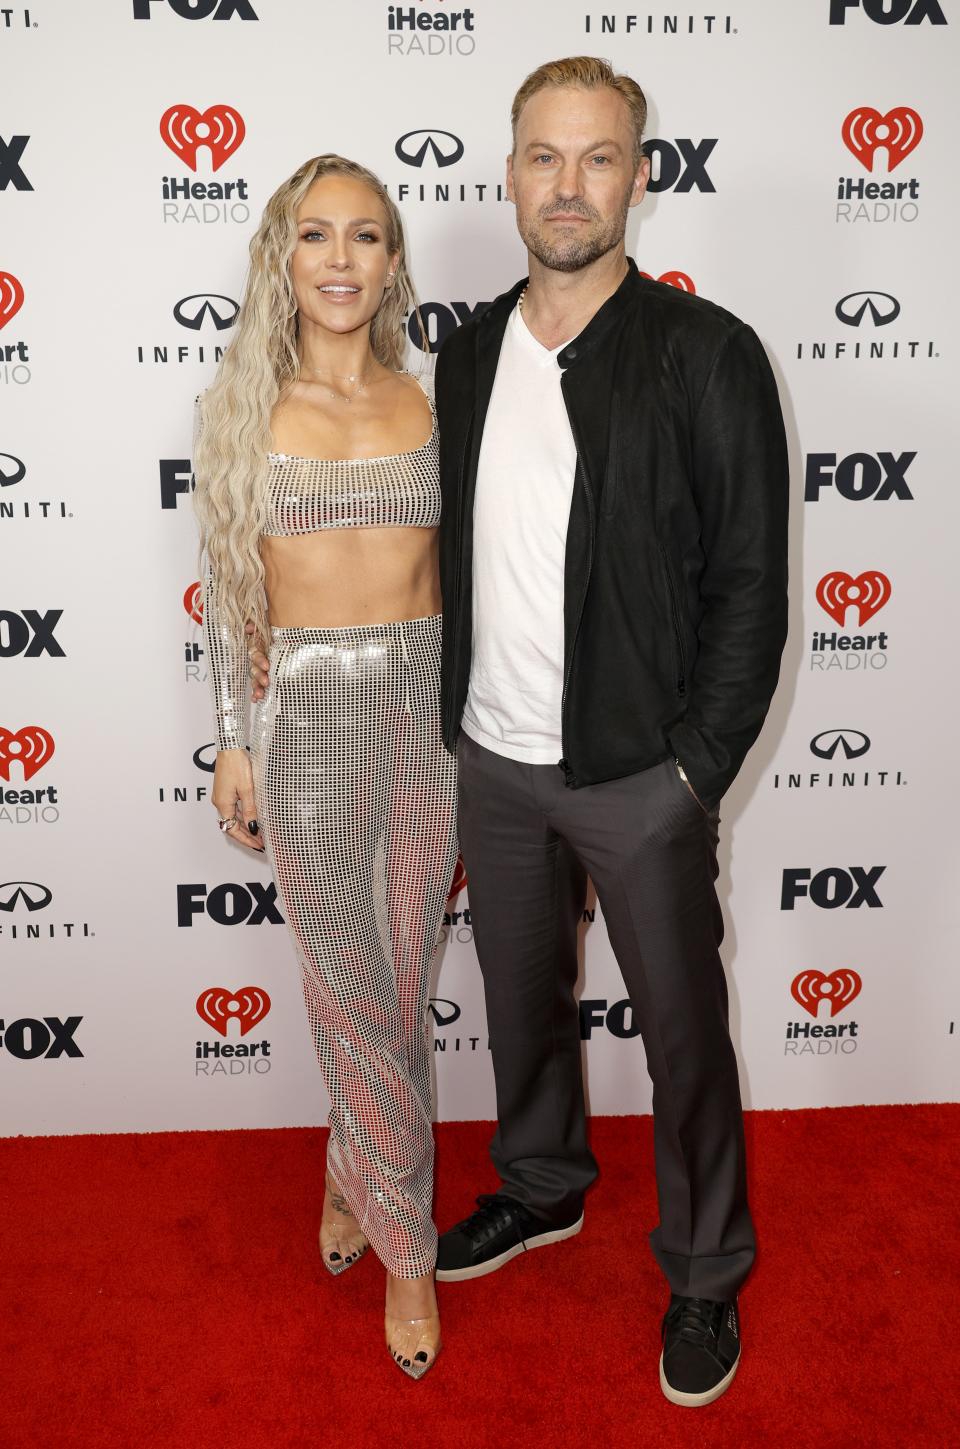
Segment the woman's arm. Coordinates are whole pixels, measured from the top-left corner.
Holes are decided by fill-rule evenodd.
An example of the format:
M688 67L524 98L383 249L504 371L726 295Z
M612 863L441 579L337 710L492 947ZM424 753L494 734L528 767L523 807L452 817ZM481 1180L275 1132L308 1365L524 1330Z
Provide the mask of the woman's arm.
M257 851L263 851L263 842L259 835L251 761L247 752L246 651L243 633L237 634L220 614L214 576L207 555L204 551L202 580L204 648L216 722L218 751L211 800L222 821L235 821L223 831L231 840ZM195 410L193 457L195 461L202 422L201 405L198 397Z

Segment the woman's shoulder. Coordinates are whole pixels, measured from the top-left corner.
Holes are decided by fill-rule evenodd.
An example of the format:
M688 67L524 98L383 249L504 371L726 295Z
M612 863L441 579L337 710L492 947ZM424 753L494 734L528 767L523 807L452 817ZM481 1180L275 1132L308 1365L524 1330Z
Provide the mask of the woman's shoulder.
M410 384L419 386L432 405L435 400L435 385L433 359L425 359L417 371L406 369L399 371L398 376L409 380Z

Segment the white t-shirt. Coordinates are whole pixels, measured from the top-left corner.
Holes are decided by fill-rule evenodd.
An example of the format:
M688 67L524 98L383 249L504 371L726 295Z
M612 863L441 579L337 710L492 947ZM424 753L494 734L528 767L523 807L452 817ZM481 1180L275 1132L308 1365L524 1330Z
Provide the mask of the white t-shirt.
M532 336L516 308L506 328L483 432L474 505L472 666L462 728L479 745L509 758L535 764L555 764L561 759L561 706L564 654L564 568L566 541L576 465L576 450L561 391L562 370L556 358L566 343L550 351Z

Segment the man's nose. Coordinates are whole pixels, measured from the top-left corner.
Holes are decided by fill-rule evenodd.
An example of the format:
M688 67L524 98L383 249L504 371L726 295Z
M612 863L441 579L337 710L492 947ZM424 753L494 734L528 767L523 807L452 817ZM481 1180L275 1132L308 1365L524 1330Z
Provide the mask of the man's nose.
M580 186L578 167L575 160L571 159L566 161L557 177L557 200L567 201L579 198Z

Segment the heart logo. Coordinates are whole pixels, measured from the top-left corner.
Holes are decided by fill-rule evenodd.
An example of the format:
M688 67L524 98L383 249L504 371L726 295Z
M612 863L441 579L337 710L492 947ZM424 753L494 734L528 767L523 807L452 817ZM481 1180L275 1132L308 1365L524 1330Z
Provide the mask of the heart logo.
M691 294L696 294L696 288L691 278L680 270L672 270L664 273L655 278L649 273L643 272L639 274L648 279L655 280Z
M193 582L186 590L183 596L183 607L193 621L199 625L203 625L203 607L202 588L200 582Z
M868 171L872 171L875 152L882 147L886 149L888 160L888 172L892 172L919 143L923 134L923 124L920 115L909 107L897 107L884 114L870 107L859 107L846 117L842 126L842 139L849 150Z
M55 750L54 738L44 729L32 724L13 732L0 725L0 777L9 783L11 763L18 760L22 765L24 781L29 781L49 760Z
M22 285L17 278L8 272L0 271L0 330L19 312L24 300L24 293Z
M830 1017L835 1016L859 994L862 988L862 979L854 970L844 969L826 975L818 971L810 970L802 972L791 983L791 994L798 1004L813 1016L817 1018L820 1001L827 1000L830 1004Z
M189 105L177 104L169 108L160 119L160 135L170 150L193 171L197 171L197 154L200 147L205 146L209 149L214 173L240 147L245 135L245 124L239 112L225 104L214 105L201 112Z
M221 987L208 988L199 995L196 1004L196 1009L201 1018L222 1036L226 1037L229 1020L237 1019L240 1023L240 1035L245 1036L269 1011L272 1004L268 995L261 987L246 986L234 992Z
M886 604L891 596L892 589L888 576L878 571L873 570L864 572L855 578L843 571L834 571L824 576L819 582L816 589L816 598L821 607L843 628L845 621L847 608L852 605L857 609L858 624L860 628Z

